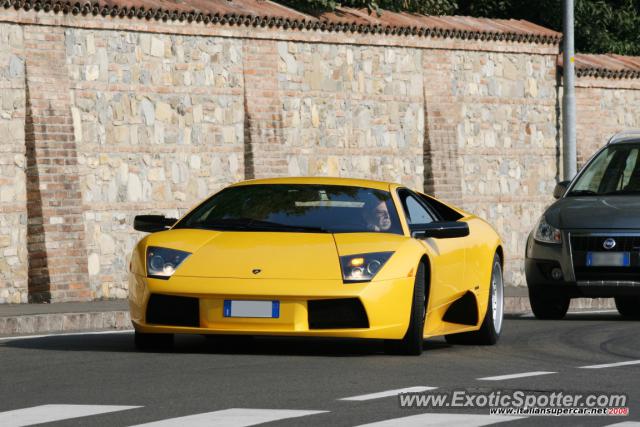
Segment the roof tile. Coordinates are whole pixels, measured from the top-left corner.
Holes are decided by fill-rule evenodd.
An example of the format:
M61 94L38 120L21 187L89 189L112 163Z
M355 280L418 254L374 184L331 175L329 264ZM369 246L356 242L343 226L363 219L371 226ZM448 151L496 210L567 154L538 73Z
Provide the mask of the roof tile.
M307 29L340 32L350 32L424 36L540 43L547 44L559 44L562 34L525 21L454 16L429 16L398 12L384 11L381 15L369 14L367 10L339 7L335 11L320 13L314 16L302 13L268 0L93 0L0 0L1 6L29 10L41 10L76 14L163 20L183 20L217 24L243 24L247 26L269 26L288 29Z

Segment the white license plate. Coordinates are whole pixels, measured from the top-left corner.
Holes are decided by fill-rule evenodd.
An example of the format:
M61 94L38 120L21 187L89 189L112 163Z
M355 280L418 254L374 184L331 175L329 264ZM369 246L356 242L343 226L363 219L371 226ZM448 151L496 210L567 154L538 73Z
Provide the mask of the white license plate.
M588 252L587 255L586 264L588 267L609 266L617 266L626 267L630 265L630 252Z
M273 301L239 300L225 300L223 308L223 317L256 318L279 318L279 301Z

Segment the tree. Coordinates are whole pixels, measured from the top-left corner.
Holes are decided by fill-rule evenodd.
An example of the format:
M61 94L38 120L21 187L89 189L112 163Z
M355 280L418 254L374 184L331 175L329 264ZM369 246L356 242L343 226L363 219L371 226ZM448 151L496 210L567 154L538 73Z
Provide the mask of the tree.
M465 15L478 17L523 19L562 32L562 0L539 0L535 2L528 0L355 0L345 0L341 2L334 0L279 0L284 4L302 11L314 13L335 8L339 3L346 6L362 8L367 7L371 13L380 13L384 9L396 11L401 10L433 15ZM577 51L587 53L615 53L629 55L640 55L640 0L575 0L575 43Z
M640 34L637 30L640 24L640 0L575 0L575 41L576 51L587 53L615 53L629 55L640 55ZM562 0L538 0L533 7L531 1L525 0L491 0L487 1L459 0L456 10L457 14L498 18L524 19L558 31L562 31Z
M333 10L336 6L341 5L358 8L368 8L371 13L375 12L380 13L382 9L397 11L408 11L426 14L437 15L448 15L456 13L456 0L348 0L344 1L328 0L279 0L278 2L299 10L309 12L318 12L328 10Z

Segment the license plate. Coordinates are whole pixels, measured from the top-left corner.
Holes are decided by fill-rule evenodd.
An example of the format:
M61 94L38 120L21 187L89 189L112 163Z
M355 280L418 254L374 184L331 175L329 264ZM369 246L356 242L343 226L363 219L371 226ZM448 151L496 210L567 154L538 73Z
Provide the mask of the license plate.
M588 267L613 266L626 267L630 265L630 252L588 252L587 255L586 264Z
M258 318L279 318L280 305L278 301L273 301L239 300L224 300L223 313L224 317Z

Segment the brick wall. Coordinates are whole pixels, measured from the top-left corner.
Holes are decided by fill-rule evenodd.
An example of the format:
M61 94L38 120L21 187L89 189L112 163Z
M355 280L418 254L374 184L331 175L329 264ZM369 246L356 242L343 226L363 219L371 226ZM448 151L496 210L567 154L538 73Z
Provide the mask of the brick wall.
M134 215L144 213L180 214L201 199L225 185L246 178L291 175L349 176L397 181L435 195L488 219L505 239L508 285L523 286L522 265L525 237L548 202L558 173L558 92L556 74L557 45L519 42L330 33L80 16L4 10L6 23L0 23L0 129L12 137L0 141L0 255L0 302L25 302L28 297L56 300L127 297L127 256L140 235L130 228ZM577 134L590 136L579 147L581 155L612 129L635 122L635 87L617 87L619 82L598 80L578 89L579 111L586 112ZM603 119L586 119L587 113Z

